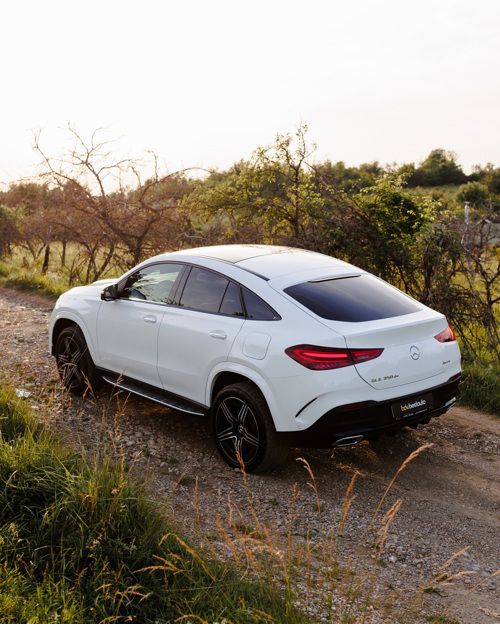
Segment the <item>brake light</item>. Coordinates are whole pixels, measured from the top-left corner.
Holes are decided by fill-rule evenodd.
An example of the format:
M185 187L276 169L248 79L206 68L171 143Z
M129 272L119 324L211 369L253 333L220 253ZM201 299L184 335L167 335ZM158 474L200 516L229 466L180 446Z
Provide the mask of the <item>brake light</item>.
M456 336L453 330L449 324L448 326L444 331L439 334L435 336L435 339L442 343L451 342L456 341Z
M384 349L350 349L332 348L309 345L297 345L286 349L285 353L290 357L303 366L312 370L328 370L342 368L350 366L374 359L380 356Z

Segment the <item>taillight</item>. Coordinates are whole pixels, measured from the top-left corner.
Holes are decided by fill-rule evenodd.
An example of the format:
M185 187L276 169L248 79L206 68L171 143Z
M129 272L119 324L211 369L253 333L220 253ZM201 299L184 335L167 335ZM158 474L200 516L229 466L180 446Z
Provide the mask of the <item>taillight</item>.
M435 339L442 343L451 342L456 341L456 337L454 332L450 325L448 325L448 326L444 331L439 334L435 336Z
M341 368L350 366L374 359L380 356L384 349L352 349L332 348L309 345L297 345L286 349L285 353L297 362L307 368L313 370L328 370Z

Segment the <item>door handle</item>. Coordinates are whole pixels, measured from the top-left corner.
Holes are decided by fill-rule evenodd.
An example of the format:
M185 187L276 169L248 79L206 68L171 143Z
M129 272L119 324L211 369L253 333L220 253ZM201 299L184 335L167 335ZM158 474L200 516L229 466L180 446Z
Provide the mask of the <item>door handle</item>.
M143 317L143 321L150 324L155 324L157 321L157 317L153 315L147 315Z
M227 339L227 334L224 332L220 330L214 330L210 332L210 336L215 339L219 340L223 340Z

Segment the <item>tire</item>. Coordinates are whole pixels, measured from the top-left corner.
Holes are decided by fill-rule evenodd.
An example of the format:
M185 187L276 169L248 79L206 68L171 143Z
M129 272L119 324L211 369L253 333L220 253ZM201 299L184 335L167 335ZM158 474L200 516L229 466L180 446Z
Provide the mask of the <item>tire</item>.
M225 462L234 468L243 467L246 472L260 472L268 470L278 464L285 458L286 448L279 443L274 425L266 402L259 390L249 383L243 382L230 385L222 389L216 397L211 414L212 433L218 450Z
M55 351L56 361L59 374L66 388L74 394L79 395L84 395L87 391L96 389L100 386L101 379L97 372L91 357L83 334L78 326L73 326L62 330L57 339Z

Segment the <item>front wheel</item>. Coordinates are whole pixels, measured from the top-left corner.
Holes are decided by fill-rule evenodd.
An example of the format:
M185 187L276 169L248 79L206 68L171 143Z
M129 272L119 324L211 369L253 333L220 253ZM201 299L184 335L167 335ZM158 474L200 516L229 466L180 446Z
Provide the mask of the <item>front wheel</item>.
M73 393L78 395L82 395L89 390L95 389L99 386L100 378L96 370L88 349L85 339L79 327L73 326L62 330L57 339L55 353L58 371L61 378L67 389Z
M252 472L268 470L283 460L286 450L278 441L275 429L266 401L258 389L248 383L242 382L225 387L217 394L212 410L212 431L216 445L223 459L232 467L242 467L248 472Z

